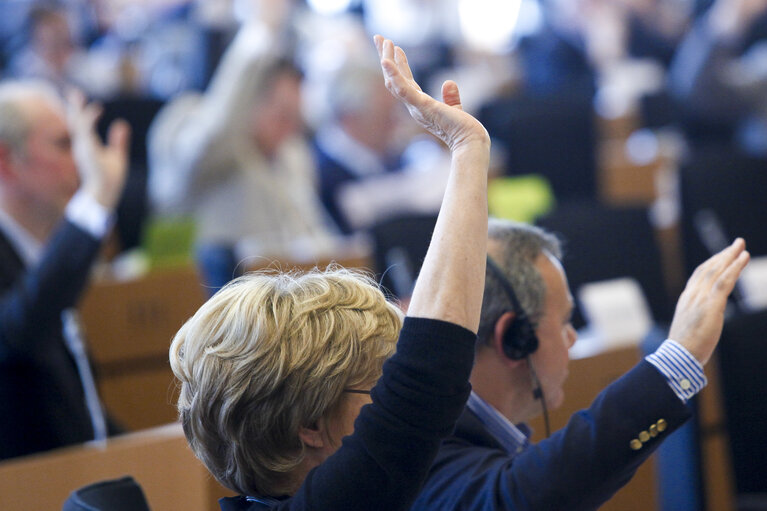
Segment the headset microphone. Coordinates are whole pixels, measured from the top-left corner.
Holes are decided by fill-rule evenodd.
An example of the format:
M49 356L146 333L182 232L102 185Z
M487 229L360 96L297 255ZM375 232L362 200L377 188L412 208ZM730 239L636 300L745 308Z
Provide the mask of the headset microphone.
M550 426L547 406L542 386L533 365L530 357L528 355L527 361L530 371L533 388L533 397L541 401L546 437L550 437Z
M512 360L526 359L530 371L533 390L533 397L541 401L547 438L550 436L549 416L543 389L538 378L531 360L530 355L537 350L539 343L535 330L526 313L522 307L510 282L496 262L488 254L487 259L487 266L491 273L495 276L511 303L515 316L512 322L503 334L502 347L504 354Z

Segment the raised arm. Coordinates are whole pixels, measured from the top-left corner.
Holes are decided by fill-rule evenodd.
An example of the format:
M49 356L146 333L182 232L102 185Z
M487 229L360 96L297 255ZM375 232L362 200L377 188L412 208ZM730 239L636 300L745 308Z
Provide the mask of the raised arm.
M88 194L110 213L115 209L122 194L128 171L130 127L125 120L117 120L111 123L108 130L106 144L102 143L96 132L96 123L102 111L96 104L86 104L84 96L79 93L73 93L69 99L67 111L68 124L71 132L74 156L81 182L81 189Z
M61 222L47 241L39 263L25 270L0 296L0 348L15 352L33 352L41 348L40 343L51 341L47 334L51 328L57 328L62 311L75 305L85 287L90 268L97 256L99 247L109 225L108 220L120 197L127 173L128 147L130 128L124 121L115 121L110 127L106 144L102 143L95 131L95 124L100 112L98 106L86 105L83 96L76 94L70 100L67 113L74 157L81 183L79 192L69 203L65 214L66 220Z
M224 54L194 115L177 133L170 142L176 152L180 186L188 186L188 191L197 192L208 183L225 179L232 171L234 154L250 143L250 120L264 82L268 79L267 70L281 54L274 35L265 25L255 22L247 22L242 26Z
M447 81L442 86L443 103L425 94L414 80L403 50L381 36L376 36L375 41L379 54L387 88L396 97L405 104L413 118L426 129L445 143L451 151L452 160L449 180L431 242L412 295L408 315L452 322L476 332L478 328L484 281L487 234L487 175L490 141L486 130L475 118L462 110L458 87L455 82Z

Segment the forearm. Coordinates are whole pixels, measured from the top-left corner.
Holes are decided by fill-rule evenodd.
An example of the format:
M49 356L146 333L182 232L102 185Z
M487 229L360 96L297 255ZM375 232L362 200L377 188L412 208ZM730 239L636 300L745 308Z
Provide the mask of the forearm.
M276 57L273 39L267 28L255 24L243 26L225 53L200 104L191 118L179 132L172 143L179 154L179 160L182 167L189 169L193 180L197 178L204 180L206 174L218 172L229 167L223 164L231 158L233 141L248 138L250 119L266 78L265 73Z
M415 287L407 315L450 321L475 332L478 328L484 281L487 235L487 170L489 162L489 137L477 139L453 150L450 176L431 242Z
M42 259L36 267L27 270L16 282L13 287L5 291L0 299L0 342L4 349L14 352L23 352L38 349L38 340L46 338L42 333L53 326L58 326L62 310L75 306L86 284L90 266L96 258L100 244L96 238L68 221L63 221L55 231L48 244Z

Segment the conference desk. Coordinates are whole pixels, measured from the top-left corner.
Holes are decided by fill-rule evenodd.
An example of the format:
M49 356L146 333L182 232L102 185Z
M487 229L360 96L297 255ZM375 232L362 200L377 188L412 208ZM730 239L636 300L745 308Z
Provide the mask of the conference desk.
M193 266L150 273L139 278L126 281L104 279L92 282L79 307L101 398L113 418L129 432L176 421L174 380L169 364L168 352L171 340L183 323L204 303L205 293Z
M127 280L101 279L92 282L80 304L79 308L87 339L101 398L113 418L128 431L135 431L175 421L177 416L175 406L177 390L169 363L168 351L173 337L186 320L192 316L208 297L208 290L201 284L196 268L188 266L151 272L138 278ZM323 268L334 262L348 268L371 269L372 265L368 257L363 254L358 256L312 262L279 261L269 258L261 258L247 270L252 271L266 268L287 270L293 268L307 270L316 267Z
M64 501L74 489L101 480L131 475L139 482L153 511L218 511L217 498L233 494L217 483L189 449L180 424L175 423L114 438L100 444L93 443L0 462L0 507L3 511L60 510Z

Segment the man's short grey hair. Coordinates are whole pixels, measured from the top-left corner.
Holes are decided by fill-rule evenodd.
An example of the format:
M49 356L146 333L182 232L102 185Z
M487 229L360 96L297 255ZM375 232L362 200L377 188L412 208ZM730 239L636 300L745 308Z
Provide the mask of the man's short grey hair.
M32 100L37 101L42 100L48 101L57 106L62 104L61 99L53 87L44 82L35 80L8 80L0 82L0 144L6 145L14 154L25 155L27 137L32 127L29 115L24 111L23 102Z
M538 227L506 220L491 218L488 225L488 237L493 248L491 256L501 269L513 288L521 306L535 328L542 315L545 297L545 286L541 275L535 266L535 261L541 254L546 252L560 260L562 255L561 243L557 237ZM491 345L496 323L502 314L509 311L516 312L496 275L488 267L486 277L480 323L478 334L478 346Z
M379 88L383 88L383 81L381 74L380 67L354 62L350 62L341 67L334 75L328 90L328 103L331 117L337 119L366 110L369 106Z

